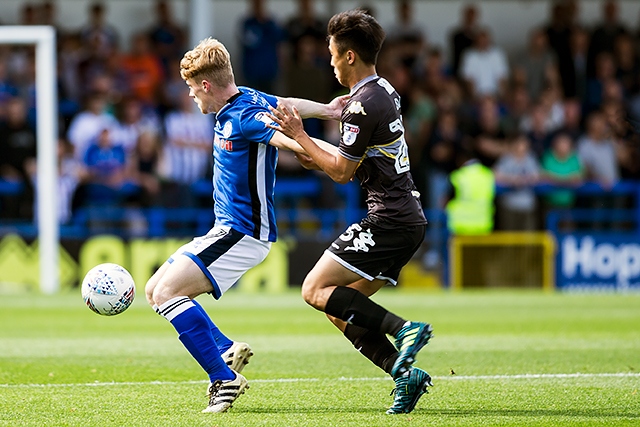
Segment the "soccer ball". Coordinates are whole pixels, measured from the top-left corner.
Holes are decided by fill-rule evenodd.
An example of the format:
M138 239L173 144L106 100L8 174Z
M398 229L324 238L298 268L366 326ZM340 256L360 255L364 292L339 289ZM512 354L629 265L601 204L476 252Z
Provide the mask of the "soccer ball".
M128 308L134 300L135 294L135 284L133 279L129 272L123 267L117 264L111 263L103 263L92 268L85 276L83 280L81 290L84 301L89 308L97 314L109 316L120 314Z

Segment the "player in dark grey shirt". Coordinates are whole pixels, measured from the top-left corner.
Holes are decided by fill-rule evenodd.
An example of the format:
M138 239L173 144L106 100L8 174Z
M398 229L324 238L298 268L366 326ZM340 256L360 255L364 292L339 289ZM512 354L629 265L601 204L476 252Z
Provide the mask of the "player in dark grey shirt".
M351 90L351 97L343 111L340 124L342 137L339 148L339 154L349 160L360 163L355 172L355 177L359 180L367 195L368 216L406 225L427 224L409 168L408 148L404 138L404 130L400 110L400 97L388 81L375 75L371 75L358 82Z
M401 269L412 257L423 241L426 223L409 170L409 162L401 117L399 96L391 85L376 74L375 63L385 34L376 20L361 10L352 10L335 15L329 22L328 28L331 62L338 81L352 91L341 116L341 139L339 147L309 137L304 130L295 104L291 112L284 104L272 111L276 129L298 142L308 154L297 156L304 167L324 170L335 182L344 183L356 177L367 192L368 216L360 222L352 225L332 243L304 280L302 294L306 302L326 314L363 355L393 377L396 384L394 403L386 413L393 414L411 412L432 381L426 372L413 366L417 352L430 340L432 328L428 323L406 321L368 298L386 284L396 284ZM387 334L395 337L395 346L387 339Z

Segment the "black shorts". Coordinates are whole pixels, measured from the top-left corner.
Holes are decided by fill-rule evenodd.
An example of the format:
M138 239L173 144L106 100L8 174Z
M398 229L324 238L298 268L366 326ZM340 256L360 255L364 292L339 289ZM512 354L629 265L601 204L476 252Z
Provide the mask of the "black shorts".
M346 231L335 240L325 252L346 268L369 280L379 279L386 280L393 285L396 285L401 269L406 265L416 252L424 240L426 228L425 224L408 226L399 224L380 223L365 217L360 223L350 225Z

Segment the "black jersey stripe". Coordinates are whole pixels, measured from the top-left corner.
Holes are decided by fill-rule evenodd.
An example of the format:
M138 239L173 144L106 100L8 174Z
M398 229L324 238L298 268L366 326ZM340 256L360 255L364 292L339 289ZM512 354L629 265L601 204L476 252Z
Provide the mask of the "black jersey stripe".
M259 145L255 143L250 143L249 151L248 170L248 182L251 200L252 216L252 221L254 225L253 237L260 240L261 228L261 204L258 191L257 166Z
M209 266L219 258L226 253L237 243L243 238L244 234L234 230L231 228L227 234L216 241L196 256L202 261L205 266Z

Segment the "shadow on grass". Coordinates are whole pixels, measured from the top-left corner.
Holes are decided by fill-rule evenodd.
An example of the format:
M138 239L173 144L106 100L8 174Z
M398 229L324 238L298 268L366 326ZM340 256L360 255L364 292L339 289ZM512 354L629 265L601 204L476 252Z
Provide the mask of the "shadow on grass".
M568 417L591 418L621 418L640 419L640 414L635 412L615 411L608 411L592 409L533 409L531 410L509 409L419 409L412 413L414 414L454 416L460 416L464 417L471 416L487 416L510 417Z
M521 417L526 418L549 417L590 418L635 419L640 419L640 414L634 412L589 410L585 409L571 409L559 410L543 409L529 410L507 409L417 409L410 414L405 414L412 416L433 416L462 417ZM302 415L317 414L352 414L385 415L386 408L364 407L332 407L302 408L298 407L284 408L259 408L234 408L234 413L261 414L298 414Z

